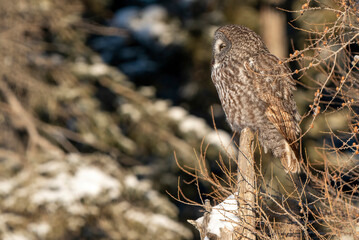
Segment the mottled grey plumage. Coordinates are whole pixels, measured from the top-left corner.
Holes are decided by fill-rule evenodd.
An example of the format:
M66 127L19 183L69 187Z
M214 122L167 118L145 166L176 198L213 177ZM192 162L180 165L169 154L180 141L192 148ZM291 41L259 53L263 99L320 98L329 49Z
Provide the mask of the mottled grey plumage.
M232 25L228 25L219 28L215 33L213 44L212 71L212 79L216 88L228 121L233 131L240 132L243 128L248 127L257 132L260 141L265 151L271 150L274 156L280 158L282 163L286 170L294 173L299 171L299 158L297 138L300 132L299 124L300 118L292 92L295 88L295 83L290 74L290 70L283 64L280 64L278 58L271 54L259 36L251 30L243 26Z

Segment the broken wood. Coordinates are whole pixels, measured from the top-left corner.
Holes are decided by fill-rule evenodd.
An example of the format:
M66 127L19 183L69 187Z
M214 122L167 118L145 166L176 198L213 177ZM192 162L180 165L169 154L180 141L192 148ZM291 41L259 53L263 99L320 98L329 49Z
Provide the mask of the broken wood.
M188 222L195 226L200 233L201 239L222 240L247 239L251 240L256 238L254 234L255 226L255 214L254 210L255 202L255 192L256 188L254 160L253 156L254 146L253 148L254 136L250 128L245 128L241 133L238 160L238 184L238 189L236 193L231 195L221 203L213 207L210 204L209 200L205 200L205 211L204 216L196 220L189 220Z

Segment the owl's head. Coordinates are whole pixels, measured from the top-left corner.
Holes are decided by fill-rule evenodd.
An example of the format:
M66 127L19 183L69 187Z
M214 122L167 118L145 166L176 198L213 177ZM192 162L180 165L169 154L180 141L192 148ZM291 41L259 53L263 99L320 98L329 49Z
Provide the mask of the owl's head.
M217 65L231 58L234 58L239 61L244 61L250 57L253 56L262 51L269 51L258 34L246 27L238 25L227 25L221 27L216 30L214 37L212 55L212 66Z

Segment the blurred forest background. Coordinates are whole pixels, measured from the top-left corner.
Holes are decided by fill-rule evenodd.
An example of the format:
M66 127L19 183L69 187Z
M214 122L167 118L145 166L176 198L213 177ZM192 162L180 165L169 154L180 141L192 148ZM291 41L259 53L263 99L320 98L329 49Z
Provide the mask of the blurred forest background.
M221 172L215 162L224 147L233 146L232 136L210 77L211 45L214 31L220 26L228 23L245 25L261 35L272 53L283 59L305 47L307 33L296 29L305 25L307 21L327 23L336 19L335 14L323 12L307 16L289 24L299 14L278 9L301 10L305 0L242 0L119 0L0 0L0 210L0 238L5 240L46 239L197 239L196 233L185 220L198 218L201 214L199 207L189 206L175 201L166 192L176 195L179 182L190 199L199 201L196 186L183 184L182 180L193 180L181 172L176 164L174 151L181 165L196 166L196 152L200 150L201 142L211 145L205 154L214 172ZM310 87L311 79L321 77L314 71L308 71L307 75L301 77L295 96L301 115L309 111L317 87ZM303 145L314 160L321 159L313 147L323 145L322 126L328 119L323 119L303 138ZM349 125L344 114L332 114L329 118L332 129L344 129ZM205 193L211 190L205 182L198 187ZM302 128L307 129L311 122L303 119ZM290 67L294 70L299 67L297 62L290 62ZM356 138L351 138L346 144L355 146ZM335 8L337 3L330 1L321 1ZM213 118L218 130L214 130Z

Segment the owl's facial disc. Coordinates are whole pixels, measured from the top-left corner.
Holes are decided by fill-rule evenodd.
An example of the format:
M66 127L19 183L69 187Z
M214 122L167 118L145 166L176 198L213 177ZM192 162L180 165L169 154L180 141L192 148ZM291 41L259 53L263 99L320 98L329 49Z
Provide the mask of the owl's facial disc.
M219 66L219 64L223 61L230 50L231 48L231 43L225 35L221 32L216 32L213 44L213 51L212 66L215 67Z
M226 45L226 43L221 39L217 39L214 46L215 53L218 54L225 49Z

